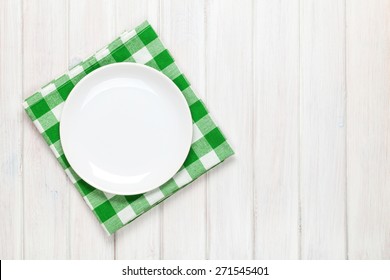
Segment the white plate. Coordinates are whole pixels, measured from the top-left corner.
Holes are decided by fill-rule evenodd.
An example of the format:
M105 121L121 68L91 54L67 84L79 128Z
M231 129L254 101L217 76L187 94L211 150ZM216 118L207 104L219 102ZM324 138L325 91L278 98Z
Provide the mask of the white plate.
M132 63L118 63L102 67L83 78L74 88L67 99L63 109L60 125L60 133L63 150L71 166L80 177L92 186L109 193L126 195L143 193L158 187L170 179L181 167L190 149L192 136L192 119L187 103L181 92L171 80L161 73L154 69L143 65Z

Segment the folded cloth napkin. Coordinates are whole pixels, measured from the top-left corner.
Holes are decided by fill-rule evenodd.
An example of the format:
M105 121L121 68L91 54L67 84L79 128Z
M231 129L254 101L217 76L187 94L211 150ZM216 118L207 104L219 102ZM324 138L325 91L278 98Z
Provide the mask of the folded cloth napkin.
M186 77L180 72L168 50L164 46L151 26L148 22L144 22L133 30L125 32L111 43L58 78L54 80L25 100L23 104L28 115L38 129L67 174L108 234L112 234L161 202L233 154L232 150L221 131L213 121L203 103L194 93ZM59 126L63 105L74 86L89 73L102 66L123 61L144 64L159 70L171 79L177 86L185 97L190 109L193 121L193 136L192 145L187 158L182 167L173 178L158 188L144 194L125 196L105 193L88 184L77 175L69 164L62 150L59 132Z

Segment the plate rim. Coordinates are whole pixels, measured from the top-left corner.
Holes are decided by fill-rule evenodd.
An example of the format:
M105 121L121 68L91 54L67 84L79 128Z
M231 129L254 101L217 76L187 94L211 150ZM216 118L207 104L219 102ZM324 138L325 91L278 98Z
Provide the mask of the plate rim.
M114 68L120 65L126 65L137 68L142 68L147 70L153 72L165 80L172 85L173 85L182 102L185 106L187 116L190 122L188 132L189 141L188 146L186 151L184 159L180 161L180 165L176 168L174 173L170 175L168 179L158 185L145 188L142 192L138 191L132 191L114 192L99 184L93 183L87 178L83 175L79 174L72 165L71 162L72 160L67 159L70 166L79 177L84 181L93 187L102 191L106 193L117 195L132 195L143 194L153 190L158 189L162 185L169 181L180 169L183 165L187 157L192 145L193 131L193 124L191 112L188 104L181 90L177 86L171 79L161 72L152 67L145 65L133 62L117 62L119 63L114 63L103 66L89 73L80 80L71 91L68 96L64 103L59 123L59 127L60 139L63 152L66 158L67 157L65 149L68 149L64 147L68 145L63 142L61 136L63 132L64 126L62 125L63 121L64 113L69 106L70 102L67 101L74 98L77 87L78 88L82 85L84 80L88 77L90 78L100 72L109 68Z

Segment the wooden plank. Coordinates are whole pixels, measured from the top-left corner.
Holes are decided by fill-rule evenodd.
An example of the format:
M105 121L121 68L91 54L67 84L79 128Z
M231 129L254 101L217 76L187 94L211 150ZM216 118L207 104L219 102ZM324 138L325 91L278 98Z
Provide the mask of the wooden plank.
M40 134L28 118L24 116L24 162L23 166L24 194L24 258L29 259L63 259L69 257L69 192L71 185L64 172ZM25 0L23 4L23 96L28 97L39 88L50 81L54 77L63 73L67 66L67 0L54 1L44 0Z
M161 255L160 245L161 235L161 204L155 208L116 233L115 256L118 259L159 259ZM133 0L117 0L116 30L118 34L123 31L131 29L146 20L150 22L157 31L159 27L159 0L153 0L139 1Z
M253 138L253 110L252 65L252 1L244 0L238 3L232 0L215 0L206 2L206 35L206 104L233 146L236 156L224 163L222 167L212 170L208 175L208 258L215 259L249 259L253 257L254 240L253 231Z
M69 61L71 64L92 54L115 38L115 22L113 19L115 16L115 2L104 0L90 0L84 1L70 0L69 5L70 12L69 25ZM70 198L70 257L73 259L114 259L114 236L108 237L106 233L101 226L75 187L71 187Z
M161 38L174 57L179 67L190 81L198 96L202 98L205 96L205 29L204 1L178 0L162 2L161 11ZM206 180L204 176L183 190L174 195L175 196L163 204L162 237L162 257L165 259L204 259L206 256Z
M21 105L22 99L22 5L21 1L6 0L0 2L0 26L2 27L0 31L0 118L1 120L0 131L1 138L0 143L0 194L0 220L3 222L0 230L0 259L19 259L23 257L23 207L22 168L22 137L23 133L22 126L23 109ZM13 26L11 28L2 28L7 27Z
M301 59L300 74L301 78L300 101L300 113L301 125L300 150L301 212L302 234L301 239L301 255L303 259L341 259L346 258L346 212L345 203L346 197L345 140L345 17L344 2L335 0L331 1L301 1L301 29L300 33Z
M390 259L390 182L389 178L390 160L390 78L389 50L390 46L390 20L389 15L390 1L360 1L347 1L347 87L348 91L347 122L347 167L348 189L348 254L350 259Z
M255 221L255 258L266 259L295 259L299 257L299 221L298 200L299 194L298 183L299 161L299 1L255 1L254 14L254 59L254 97L255 103L254 151Z

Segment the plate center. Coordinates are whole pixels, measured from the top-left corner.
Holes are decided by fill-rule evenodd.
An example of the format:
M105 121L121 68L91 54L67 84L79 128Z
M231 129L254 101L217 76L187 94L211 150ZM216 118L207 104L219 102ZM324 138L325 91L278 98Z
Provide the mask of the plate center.
M85 156L90 159L89 164L97 177L100 170L117 177L128 177L129 184L134 178L143 178L157 171L160 163L158 159L166 157L175 152L175 147L179 144L177 139L169 137L168 133L173 129L170 128L178 126L178 122L168 104L148 86L140 87L133 87L134 81L121 80L121 84L116 81L116 87L105 88L104 84L92 89L90 95L94 97L86 101L82 108L82 116L76 134L82 135L81 144L85 150Z
M64 108L60 126L61 140L66 157L73 168L79 176L93 186L108 192L123 194L132 194L141 193L157 187L164 183L175 174L183 163L187 155L191 144L192 128L192 121L188 106L183 96L174 83L165 76L152 68L131 63L121 63L103 67L93 72L78 83L69 96Z

